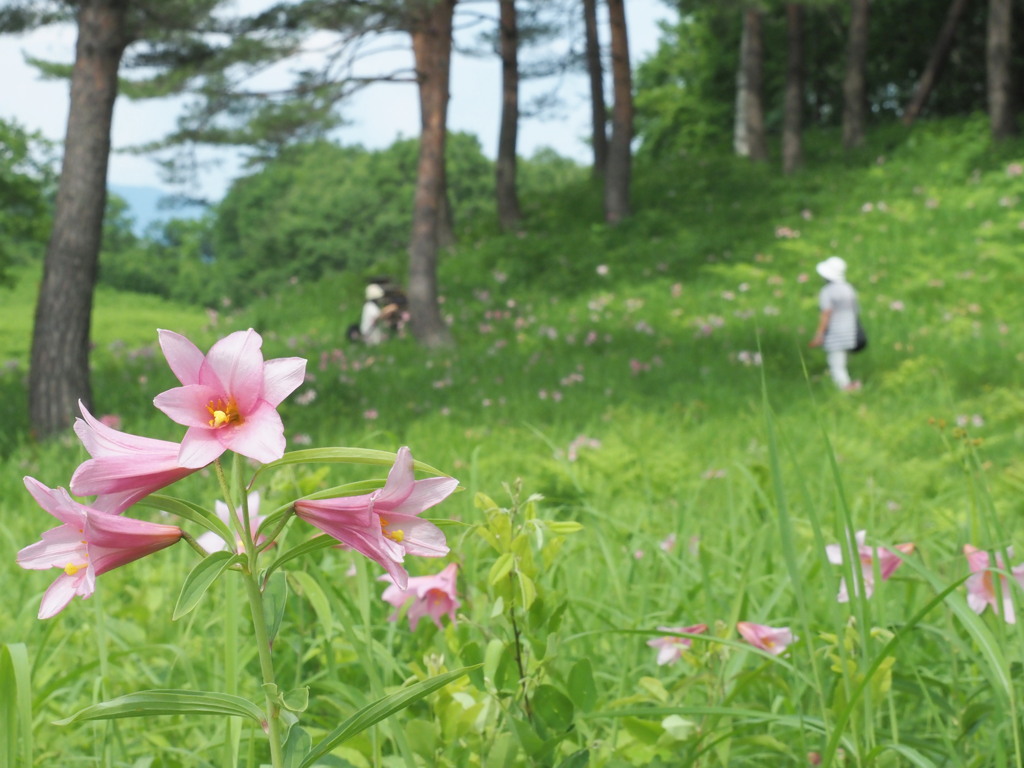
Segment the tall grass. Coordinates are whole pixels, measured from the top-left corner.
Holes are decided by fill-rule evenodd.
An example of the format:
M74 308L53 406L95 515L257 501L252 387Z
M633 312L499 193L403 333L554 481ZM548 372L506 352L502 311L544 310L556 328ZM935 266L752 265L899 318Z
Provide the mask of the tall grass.
M990 150L978 119L876 132L872 145L852 157L835 152L836 136L811 136L809 169L790 180L727 157L679 158L637 168L634 219L610 232L592 216L593 190L525 202L531 216L523 236L469 238L442 261L444 308L458 342L453 350L427 353L405 338L368 350L342 340L362 297L351 276L327 276L214 318L201 310L100 295L93 365L99 412L119 414L126 431L172 439L181 434L151 407L151 397L174 383L154 344L156 326L185 332L200 345L250 324L264 334L266 356L307 356L310 379L281 409L290 445L411 446L414 455L458 477L466 490L441 507L463 594L457 625L389 623L377 567L335 549L315 553L291 578L277 653L280 680L313 686L304 724L319 734L401 682L480 659L485 670L344 745L323 765L656 765L1020 766L1021 629L966 605L964 543L1012 557L1022 483L1019 267L1022 144ZM23 441L24 347L7 340L14 364L2 383L10 429L2 444L6 607L0 644L24 644L31 668L32 728L36 763L191 766L260 764L260 739L244 725L176 717L59 728L50 723L94 701L143 688L182 686L260 695L231 587L213 591L185 620L169 622L178 586L195 557L178 547L101 577L96 595L44 623L33 617L50 574L19 571L12 555L50 524L20 485L26 473L54 486L65 484L84 453L71 437L40 446ZM850 366L865 388L851 397L832 391L819 352L805 347L816 318L815 263L833 252L848 259L872 343ZM528 532L529 550L512 573L534 580L539 598L527 609L489 575L499 558L485 532L504 519ZM916 545L868 600L851 536L861 529L874 546ZM272 500L293 488L374 477L374 472L336 469L276 472L264 490ZM781 657L758 652L736 636L738 620L790 627L800 639ZM671 627L708 624L676 664L659 667L646 642ZM183 494L212 505L217 484L202 472L184 482ZM32 320L26 292L4 322L26 334ZM844 546L844 566L828 562L825 546ZM854 595L850 603L836 602L841 579ZM570 535L549 524L572 521L583 529Z

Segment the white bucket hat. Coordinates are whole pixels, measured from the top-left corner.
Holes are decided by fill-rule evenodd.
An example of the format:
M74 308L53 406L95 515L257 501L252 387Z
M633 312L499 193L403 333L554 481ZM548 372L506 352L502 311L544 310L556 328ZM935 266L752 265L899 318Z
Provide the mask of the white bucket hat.
M816 265L816 270L818 274L826 280L832 282L845 280L845 276L847 267L845 260L838 256L832 256Z
M365 299L368 301L374 301L381 298L385 295L383 289L377 284L369 284L365 290Z

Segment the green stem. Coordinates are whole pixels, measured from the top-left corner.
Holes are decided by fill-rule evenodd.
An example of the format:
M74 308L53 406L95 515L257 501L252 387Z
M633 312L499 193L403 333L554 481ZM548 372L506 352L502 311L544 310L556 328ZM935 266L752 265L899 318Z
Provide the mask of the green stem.
M241 518L241 539L246 553L246 564L243 575L252 618L266 702L268 739L270 744L271 764L274 768L283 768L283 750L278 689L273 664L271 641L268 630L262 594L258 581L258 563L259 553L254 543L248 513L247 498L243 487L241 495L242 513ZM221 463L218 459L214 465L229 509L233 513L236 508ZM233 529L237 530L238 517L231 513L230 518ZM233 479L238 477L238 457L236 453Z
M275 692L277 691L272 656L271 642L267 628L263 602L256 575L249 571L245 574L246 591L250 605L266 699L267 715L267 726L271 755L271 763L274 768L283 768L281 733L280 710Z

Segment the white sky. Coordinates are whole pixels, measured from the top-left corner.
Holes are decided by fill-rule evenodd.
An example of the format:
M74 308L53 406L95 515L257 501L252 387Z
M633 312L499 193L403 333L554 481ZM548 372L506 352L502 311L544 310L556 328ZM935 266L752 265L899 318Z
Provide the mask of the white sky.
M0 36L0 72L4 72L5 85L0 96L0 117L11 119L56 141L64 140L68 107L68 83L42 81L23 56L69 62L73 59L76 30L70 26L49 28L24 36ZM561 154L586 163L591 157L586 138L589 133L589 86L583 74L521 85L521 106L532 96L557 84L562 106L550 118L522 120L518 137L518 153L529 157L538 148L549 146ZM343 114L350 123L335 135L343 144L360 144L372 150L387 147L397 138L412 138L419 134L419 109L415 85L382 83L364 89L342 106ZM111 157L108 178L112 185L166 188L153 159L116 152L127 147L161 138L173 128L182 100L134 102L120 96L115 106L112 135L114 151ZM497 58L472 58L456 54L452 60L449 130L471 132L479 137L486 155L495 157L500 115L500 68ZM655 51L659 34L657 23L672 15L662 0L628 0L626 6L631 59L634 66ZM219 166L202 172L198 192L218 200L240 170L232 152L225 150L209 158L221 161ZM411 51L407 50L384 53L378 60L368 59L359 69L361 75L412 65ZM466 11L494 14L498 8L496 3L465 5ZM602 39L607 39L606 20L602 17ZM475 30L463 34L472 41L478 35ZM260 0L239 0L245 6ZM465 19L458 6L456 20Z

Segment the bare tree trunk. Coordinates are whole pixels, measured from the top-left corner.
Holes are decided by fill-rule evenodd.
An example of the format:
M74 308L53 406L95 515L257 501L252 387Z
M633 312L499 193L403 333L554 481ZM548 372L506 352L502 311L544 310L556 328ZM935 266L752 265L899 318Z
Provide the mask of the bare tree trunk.
M500 17L499 26L500 52L502 64L502 107L496 168L497 203L499 223L503 231L513 230L519 227L522 217L517 192L517 136L519 116L518 101L519 74L518 67L518 33L515 0L500 0Z
M606 222L616 224L630 214L629 194L631 175L631 144L633 136L633 104L631 74L624 0L607 0L611 33L611 47L614 101L612 116L612 135L610 144L605 182L604 205Z
M92 303L102 234L113 109L118 89L118 68L128 42L125 20L128 0L82 0L77 14L78 36L71 80L71 96L61 175L58 189L53 227L47 250L35 317L29 380L29 412L33 433L38 437L47 437L69 426L76 412L78 399L90 405L89 352Z
M597 21L596 0L583 0L583 9L585 29L587 70L589 75L591 99L593 164L592 175L596 178L603 178L606 172L608 156L607 121L607 112L604 98L603 71Z
M869 10L870 0L850 0L851 15L848 38L846 69L843 85L844 105L842 123L842 134L843 146L848 149L862 145L865 138L866 115L867 105L865 78L869 24Z
M748 89L746 61L749 57L750 31L746 23L746 18L744 14L742 26L739 55L736 78L736 93L733 130L733 144L735 155L742 157L748 157L750 153L750 147L748 138L747 111L748 101L746 95Z
M1012 30L1012 0L989 0L986 42L987 98L991 132L993 139L999 141L1007 138L1016 133L1016 123L1011 100L1010 86Z
M787 31L787 60L784 107L782 144L783 170L785 174L790 174L803 165L802 124L804 88L803 21L803 6L799 3L786 3Z
M418 4L412 13L410 31L417 75L421 107L422 125L410 249L408 296L412 333L426 347L445 346L451 344L451 335L441 315L438 302L437 269L439 246L439 231L445 199L445 148L453 17L456 0L427 1Z
M905 108L902 118L903 124L909 126L915 121L927 102L929 96L943 69L953 42L957 25L970 0L953 0L940 33L932 49L925 67L916 85L912 98Z
M746 135L750 159L757 162L765 161L768 155L765 125L763 89L763 76L764 54L761 11L751 8L744 12L744 35L747 39L747 57L742 63L746 88L744 95L745 101Z

